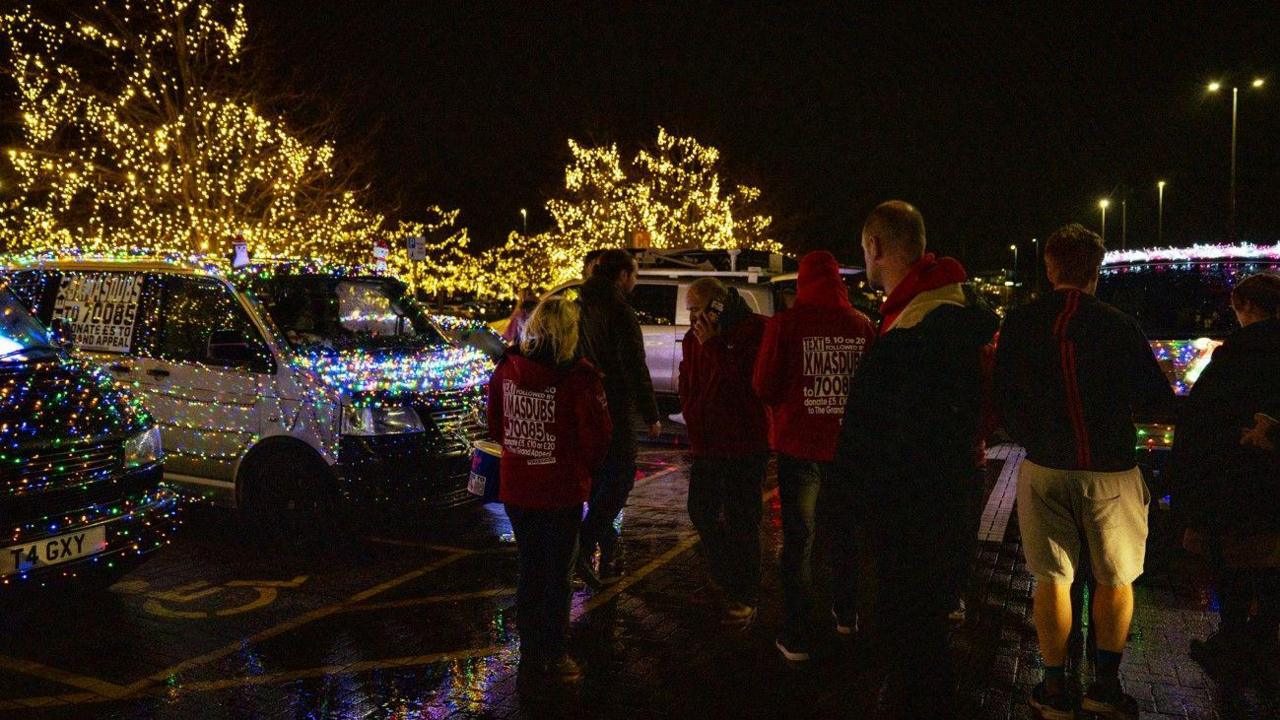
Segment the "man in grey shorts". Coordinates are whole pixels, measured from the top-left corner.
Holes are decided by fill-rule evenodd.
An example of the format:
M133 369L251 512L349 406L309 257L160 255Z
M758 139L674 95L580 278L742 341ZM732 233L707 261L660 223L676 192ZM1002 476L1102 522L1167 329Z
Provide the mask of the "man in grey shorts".
M1094 297L1105 248L1100 237L1076 223L1056 231L1044 248L1046 271L1055 291L1008 314L999 338L994 383L995 402L1006 429L1028 451L1018 479L1017 511L1027 565L1036 578L1034 617L1045 668L1045 678L1033 691L1029 702L1042 719L1065 720L1075 717L1075 707L1064 677L1066 650L1073 617L1069 590L1080 562L1081 538L1087 546L1094 579L1093 618L1097 649L1096 678L1080 702L1081 709L1109 718L1138 718L1137 702L1123 691L1117 674L1133 614L1133 582L1143 571L1150 494L1135 461L1136 432L1132 416L1139 407L1162 415L1172 403L1173 393L1136 321Z

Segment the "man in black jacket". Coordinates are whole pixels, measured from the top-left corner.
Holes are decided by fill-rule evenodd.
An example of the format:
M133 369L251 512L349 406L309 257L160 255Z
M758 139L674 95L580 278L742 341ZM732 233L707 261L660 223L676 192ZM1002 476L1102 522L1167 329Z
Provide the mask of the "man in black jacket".
M592 492L580 539L579 572L593 585L616 580L619 573L616 562L618 535L614 522L624 507L634 483L638 448L632 416L637 412L649 427L651 437L657 438L661 432L657 405L647 364L641 327L626 297L636 286L638 267L633 255L621 249L610 249L599 254L590 277L581 288L580 346L584 354L604 375L603 383L614 428L605 467L593 474ZM589 562L598 544L601 551L598 575Z
M1084 537L1095 582L1092 599L1093 632L1097 648L1097 678L1081 701L1082 709L1109 717L1137 717L1137 703L1121 689L1118 670L1133 613L1132 583L1143 571L1150 494L1136 464L1134 411L1141 408L1159 415L1167 412L1173 400L1171 387L1136 321L1094 297L1105 249L1100 237L1076 223L1056 231L1045 244L1045 267L1054 292L1008 313L999 340L994 386L995 402L1007 432L1028 451L1018 478L1017 511L1027 565L1036 579L1034 613L1046 677L1034 690L1029 702L1043 719L1074 718L1074 709L1064 681L1065 653L1074 615L1069 594Z
M873 641L888 670L890 700L901 717L954 717L954 673L947 645L948 615L959 590L961 563L953 555L963 550L954 533L965 526L981 424L982 348L990 342L999 320L966 282L966 273L957 261L927 253L923 216L907 202L891 201L879 205L865 221L861 237L869 282L886 290L879 337L866 354L852 380L836 455L832 483L851 483L853 489L834 496L861 498L876 560L877 592ZM849 513L856 509L845 507L831 511Z

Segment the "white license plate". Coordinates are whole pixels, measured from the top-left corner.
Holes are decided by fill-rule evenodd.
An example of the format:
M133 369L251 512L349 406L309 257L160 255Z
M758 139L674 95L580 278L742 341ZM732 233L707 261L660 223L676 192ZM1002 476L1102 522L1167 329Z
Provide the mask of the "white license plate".
M54 565L94 555L106 549L106 526L97 526L78 532L55 536L24 544L7 547L0 551L0 576L22 573L42 567Z

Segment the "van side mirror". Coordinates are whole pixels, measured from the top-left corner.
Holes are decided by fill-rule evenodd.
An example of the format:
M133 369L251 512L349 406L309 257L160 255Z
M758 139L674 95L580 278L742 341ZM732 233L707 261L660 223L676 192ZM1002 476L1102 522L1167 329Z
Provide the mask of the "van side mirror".
M55 317L50 323L50 339L53 344L65 351L69 352L74 349L75 337L74 329L72 323L67 318L61 317Z
M220 364L236 366L245 364L253 360L255 350L246 340L242 331L222 328L213 330L207 340L206 357L209 361Z

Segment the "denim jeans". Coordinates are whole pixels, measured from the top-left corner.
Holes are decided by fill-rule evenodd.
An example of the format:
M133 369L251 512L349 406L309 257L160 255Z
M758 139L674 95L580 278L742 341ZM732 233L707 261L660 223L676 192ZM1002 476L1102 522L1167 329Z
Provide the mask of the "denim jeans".
M603 466L592 474L592 487L587 512L581 522L581 552L588 557L595 552L597 544L605 556L613 555L619 538L619 532L614 523L624 508L635 483L636 469L636 456L634 448L629 449L615 447L610 449Z
M761 553L759 527L763 514L761 495L768 456L762 453L741 457L728 458L696 457L691 465L687 507L692 523L699 534L701 548L713 580L723 588L730 600L753 606L759 603Z
M518 548L517 618L522 660L538 662L556 660L565 654L571 602L573 567L577 552L581 510L580 506L551 510L524 508L507 505L506 511L514 532Z
M780 571L786 611L785 631L793 637L808 633L807 621L812 603L812 557L816 527L816 510L824 472L824 464L778 453L778 481L783 540L780 561Z

